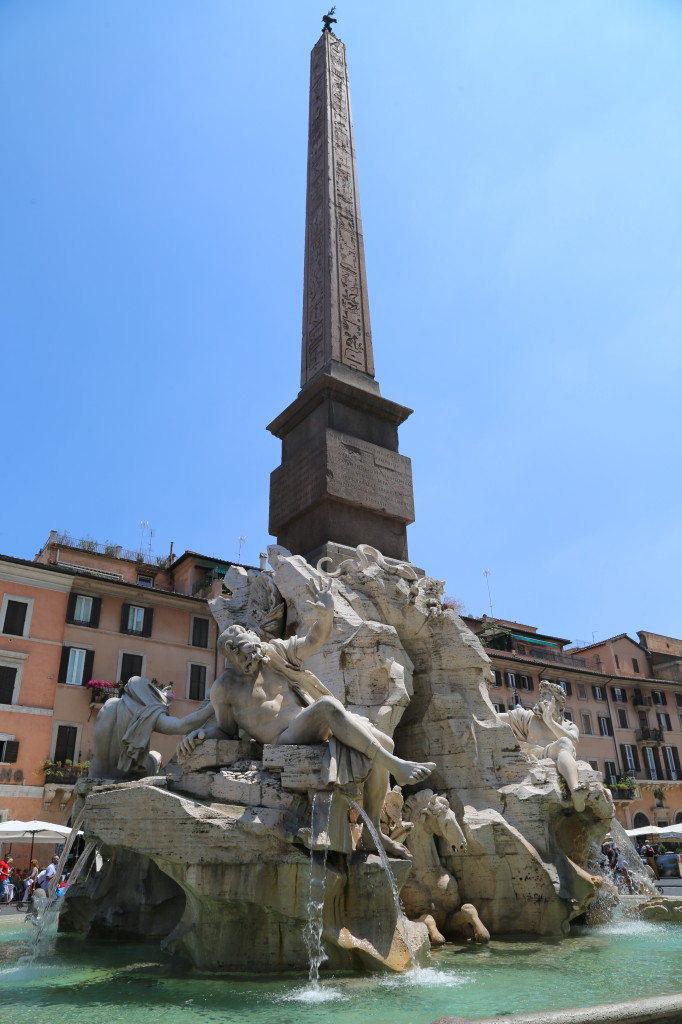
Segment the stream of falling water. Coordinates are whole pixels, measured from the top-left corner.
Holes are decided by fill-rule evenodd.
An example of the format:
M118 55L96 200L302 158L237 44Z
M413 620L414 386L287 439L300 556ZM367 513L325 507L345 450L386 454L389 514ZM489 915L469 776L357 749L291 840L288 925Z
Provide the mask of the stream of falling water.
M398 887L385 850L376 829L365 811L355 800L350 800L351 804L360 814L373 839L384 870L387 877L393 898L398 926L402 932L404 941L410 956L411 969L414 973L418 970L409 936L408 922L400 898Z
M325 842L322 850L310 849L310 874L306 924L304 934L309 957L309 985L319 989L319 968L326 959L322 941L325 890L328 846ZM319 799L316 792L312 798L311 821L311 838L321 834L327 839L331 805L329 800Z
M60 857L54 874L50 881L46 899L39 902L37 906L34 901L35 915L33 922L36 928L31 950L27 957L27 964L32 965L38 955L40 942L43 933L58 900L57 890L67 860L72 848L78 837L79 829L84 817L83 809L74 823L70 834L67 839ZM69 877L69 883L75 882L90 859L96 846L96 841L89 840L71 871ZM41 903L45 904L38 912L38 907Z

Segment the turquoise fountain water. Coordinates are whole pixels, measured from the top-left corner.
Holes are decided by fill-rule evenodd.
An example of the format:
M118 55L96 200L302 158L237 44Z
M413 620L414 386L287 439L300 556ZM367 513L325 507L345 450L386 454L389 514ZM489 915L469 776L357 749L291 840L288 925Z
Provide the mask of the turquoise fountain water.
M17 914L18 921L0 921L0 1019L17 1024L195 1024L299 1024L303 1012L319 1024L337 1024L341 1013L346 1024L426 1024L445 1014L476 1017L513 1012L566 1008L675 992L682 989L682 927L622 921L595 928L576 928L566 939L493 940L489 946L449 946L432 957L430 966L402 976L322 976L318 986L308 985L306 976L213 976L181 968L152 945L94 943L75 936L57 936L52 924L43 940L40 957L34 965L26 963L33 931Z

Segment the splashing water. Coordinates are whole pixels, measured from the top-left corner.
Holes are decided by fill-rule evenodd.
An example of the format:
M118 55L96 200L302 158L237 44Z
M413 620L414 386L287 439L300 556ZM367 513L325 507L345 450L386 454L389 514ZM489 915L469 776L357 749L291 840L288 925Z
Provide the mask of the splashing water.
M654 897L658 894L655 885L646 874L642 861L631 838L625 831L617 819L613 818L611 824L611 834L622 855L624 862L637 890L641 893L645 893L648 897Z
M26 958L27 966L33 964L38 954L41 939L47 923L58 899L57 890L68 857L78 836L79 831L85 812L83 808L78 816L67 839L52 877L49 882L46 900L42 901L45 905L38 912L38 907L34 902L34 909L35 915L33 921L36 928L31 950ZM70 873L70 881L75 881L82 871L90 856L95 846L94 841L89 841Z
M314 1001L313 992L321 992L319 984L319 968L326 959L322 941L324 904L328 845L325 844L322 850L311 849L309 891L307 909L307 920L304 931L304 935L309 957L309 1001ZM322 833L325 839L329 824L331 803L316 792L313 796L311 814L311 838Z
M401 931L405 945L409 953L412 972L417 972L418 966L415 960L412 945L409 938L409 930L408 923L400 897L396 881L379 835L375 827L365 811L355 800L350 800L351 804L360 814L373 839L385 873L388 880L394 903L396 914L397 924Z

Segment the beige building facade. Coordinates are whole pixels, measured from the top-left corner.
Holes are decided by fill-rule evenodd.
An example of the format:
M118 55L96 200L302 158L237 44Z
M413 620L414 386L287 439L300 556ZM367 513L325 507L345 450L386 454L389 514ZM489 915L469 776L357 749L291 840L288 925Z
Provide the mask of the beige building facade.
M177 558L150 560L147 555L53 533L33 562L0 555L0 818L39 819L68 823L74 785L92 756L93 730L100 708L132 675L143 675L174 691L171 714L180 718L194 710L205 697L218 672L215 623L207 606L207 598L222 591L222 579L230 564L189 551ZM175 753L176 737L155 735L153 744L166 761Z
M486 617L464 619L479 637L493 663L494 679L490 687L490 697L499 712L519 704L531 708L536 701L541 677L561 684L567 695L566 712L580 729L578 757L602 772L614 798L618 819L625 828L682 823L682 641L646 631L638 632L638 641L624 634L581 648L571 648L566 639L539 633L534 626Z

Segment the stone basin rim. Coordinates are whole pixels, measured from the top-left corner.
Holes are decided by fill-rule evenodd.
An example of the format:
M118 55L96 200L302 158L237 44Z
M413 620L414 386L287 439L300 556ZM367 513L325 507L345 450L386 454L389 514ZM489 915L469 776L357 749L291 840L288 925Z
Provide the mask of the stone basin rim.
M682 992L614 1003L550 1011L540 1011L482 1018L468 1018L456 1016L446 1016L438 1018L433 1024L500 1024L501 1019L507 1024L610 1024L678 1024L682 1019Z

